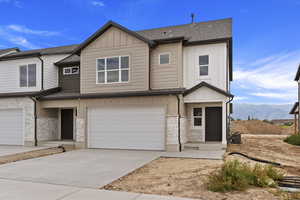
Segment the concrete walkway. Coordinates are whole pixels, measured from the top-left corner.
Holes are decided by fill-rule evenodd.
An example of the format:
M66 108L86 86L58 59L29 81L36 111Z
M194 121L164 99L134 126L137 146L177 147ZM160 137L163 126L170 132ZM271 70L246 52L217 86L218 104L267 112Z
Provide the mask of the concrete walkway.
M47 200L97 200L101 199L106 200L190 200L186 198L182 198L167 196L150 195L134 193L100 190L94 189L90 189L68 186L49 184L10 180L0 179L0 199L7 200L42 200L40 199Z
M0 178L13 180L34 182L39 183L57 184L71 186L89 188L99 188L137 169L159 157L161 152L145 151L110 150L92 149L84 149L82 150L77 150L49 156L26 160L0 165Z

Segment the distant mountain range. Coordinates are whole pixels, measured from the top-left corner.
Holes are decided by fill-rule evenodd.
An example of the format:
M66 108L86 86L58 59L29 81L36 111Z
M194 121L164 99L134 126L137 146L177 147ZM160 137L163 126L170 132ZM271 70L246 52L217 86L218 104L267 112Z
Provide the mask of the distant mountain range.
M239 103L234 103L233 106L233 112L232 117L235 119L248 119L248 117L262 120L266 119L270 120L275 119L290 119L294 116L289 114L289 113L293 105L291 104L259 104Z

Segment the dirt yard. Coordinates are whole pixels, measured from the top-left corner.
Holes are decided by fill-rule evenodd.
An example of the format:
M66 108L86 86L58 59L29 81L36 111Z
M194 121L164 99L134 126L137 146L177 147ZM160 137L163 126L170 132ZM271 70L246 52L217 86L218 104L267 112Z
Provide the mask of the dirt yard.
M30 159L40 157L51 155L61 153L63 152L63 150L62 148L52 147L54 148L50 148L44 149L31 151L23 153L19 153L5 156L0 156L0 165L2 164L11 163L9 162L14 162L22 160Z
M133 192L150 194L169 195L181 197L193 198L207 200L234 200L247 199L259 200L257 199L266 200L272 200L281 199L267 190L253 188L244 192L217 193L208 191L205 184L208 175L222 166L223 161L219 160L192 159L176 158L160 158L152 162L128 175L105 186L101 189Z
M284 169L287 170L288 174L293 175L300 175L300 146L296 146L285 143L283 140L286 136L276 135L242 135L242 145L232 145L232 144L228 146L227 151L230 152L236 151L247 154L247 155L262 159L278 162L284 165ZM232 157L238 158L241 156L229 156Z
M277 189L272 188L268 189L264 188L253 188L243 192L237 192L221 193L211 192L206 189L206 184L207 176L217 169L219 169L224 162L220 160L192 159L178 158L160 158L150 163L126 176L119 179L110 184L106 185L102 189L152 194L167 195L207 200L238 200L242 199L249 200L290 200L299 199L300 194L294 194L281 192ZM243 145L229 145L228 151L238 151L254 157L277 162L287 165L282 170L288 175L300 175L300 147L290 145L282 141L286 136L278 135L242 135ZM236 159L254 164L257 162L247 160L239 156L225 156L225 160ZM293 195L299 195L296 199Z
M247 134L264 135L289 135L294 133L294 126L281 126L259 120L236 120L232 122L231 127L231 131L234 132L239 132L243 134Z

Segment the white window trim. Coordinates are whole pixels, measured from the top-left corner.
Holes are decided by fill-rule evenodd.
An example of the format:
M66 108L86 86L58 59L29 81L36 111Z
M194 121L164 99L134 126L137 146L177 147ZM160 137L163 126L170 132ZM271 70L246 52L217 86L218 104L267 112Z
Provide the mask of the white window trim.
M25 64L19 65L19 73L18 71L19 75L19 88L33 88L37 87L37 64L35 63L31 63L29 64ZM35 65L36 69L35 80L36 78L35 86L28 86L29 81L28 77L29 79L28 66L31 65ZM27 81L26 86L21 86L20 83L21 75L20 77L21 73L20 75L20 69L22 66L26 66L27 70L26 69L27 75Z
M74 66L72 67L64 67L63 70L63 75L68 75L79 74L79 70L80 70L78 66ZM78 71L76 73L72 73L72 69L74 68L78 68ZM65 71L66 69L70 69L70 73L66 73Z
M194 129L201 129L205 126L203 124L204 122L204 115L203 117L204 113L203 111L204 109L205 108L198 106L200 107L192 107L191 113L191 117L192 127ZM203 125L199 126L194 126L194 117L193 113L195 112L193 112L195 108L201 108L202 112L202 116L200 117L201 116L196 116L197 118L201 118L201 124Z
M130 71L131 67L130 66L131 62L130 59L130 55L123 55L119 56L111 56L96 58L96 84L100 84L101 85L106 84L104 85L113 84L118 84L129 83L130 81L131 76L130 75ZM128 57L128 69L124 69L124 70L128 70L128 81L121 81L121 74L122 70L121 65L121 57ZM117 70L115 69L111 70L107 70L106 67L107 58L115 58L113 57L118 57L119 59L119 68ZM117 82L107 82L107 72L110 71L117 71L118 70L119 72L119 81ZM103 70L98 70L98 60L100 59L104 59L105 63L105 69ZM98 80L98 72L104 72L104 83L99 83Z
M197 65L199 70L198 77L201 78L209 78L209 73L210 75L209 71L210 73L210 55L208 54L202 54L204 55L200 55L196 58L198 59L197 63L199 63ZM208 64L206 65L200 65L199 61L199 57L202 56L208 56ZM200 70L201 66L208 66L208 75L200 75Z
M160 53L158 57L158 61L159 65L169 65L171 62L171 53L169 52L162 52L164 53ZM168 55L169 57L169 62L167 63L161 64L160 61L160 56L162 55Z

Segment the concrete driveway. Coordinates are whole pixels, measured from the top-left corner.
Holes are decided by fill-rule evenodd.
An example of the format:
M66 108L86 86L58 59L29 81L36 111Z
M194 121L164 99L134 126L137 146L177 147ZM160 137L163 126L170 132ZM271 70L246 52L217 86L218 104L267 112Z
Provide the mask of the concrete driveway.
M138 151L114 150L87 149L83 150L78 150L34 159L26 160L8 164L0 165L0 179L7 179L21 181L26 181L38 183L45 183L80 187L93 188L98 188L103 186L129 173L151 161L159 157L162 152Z
M31 151L36 150L44 149L46 147L31 147L17 146L1 145L0 146L0 156L5 156L19 153L23 153Z

